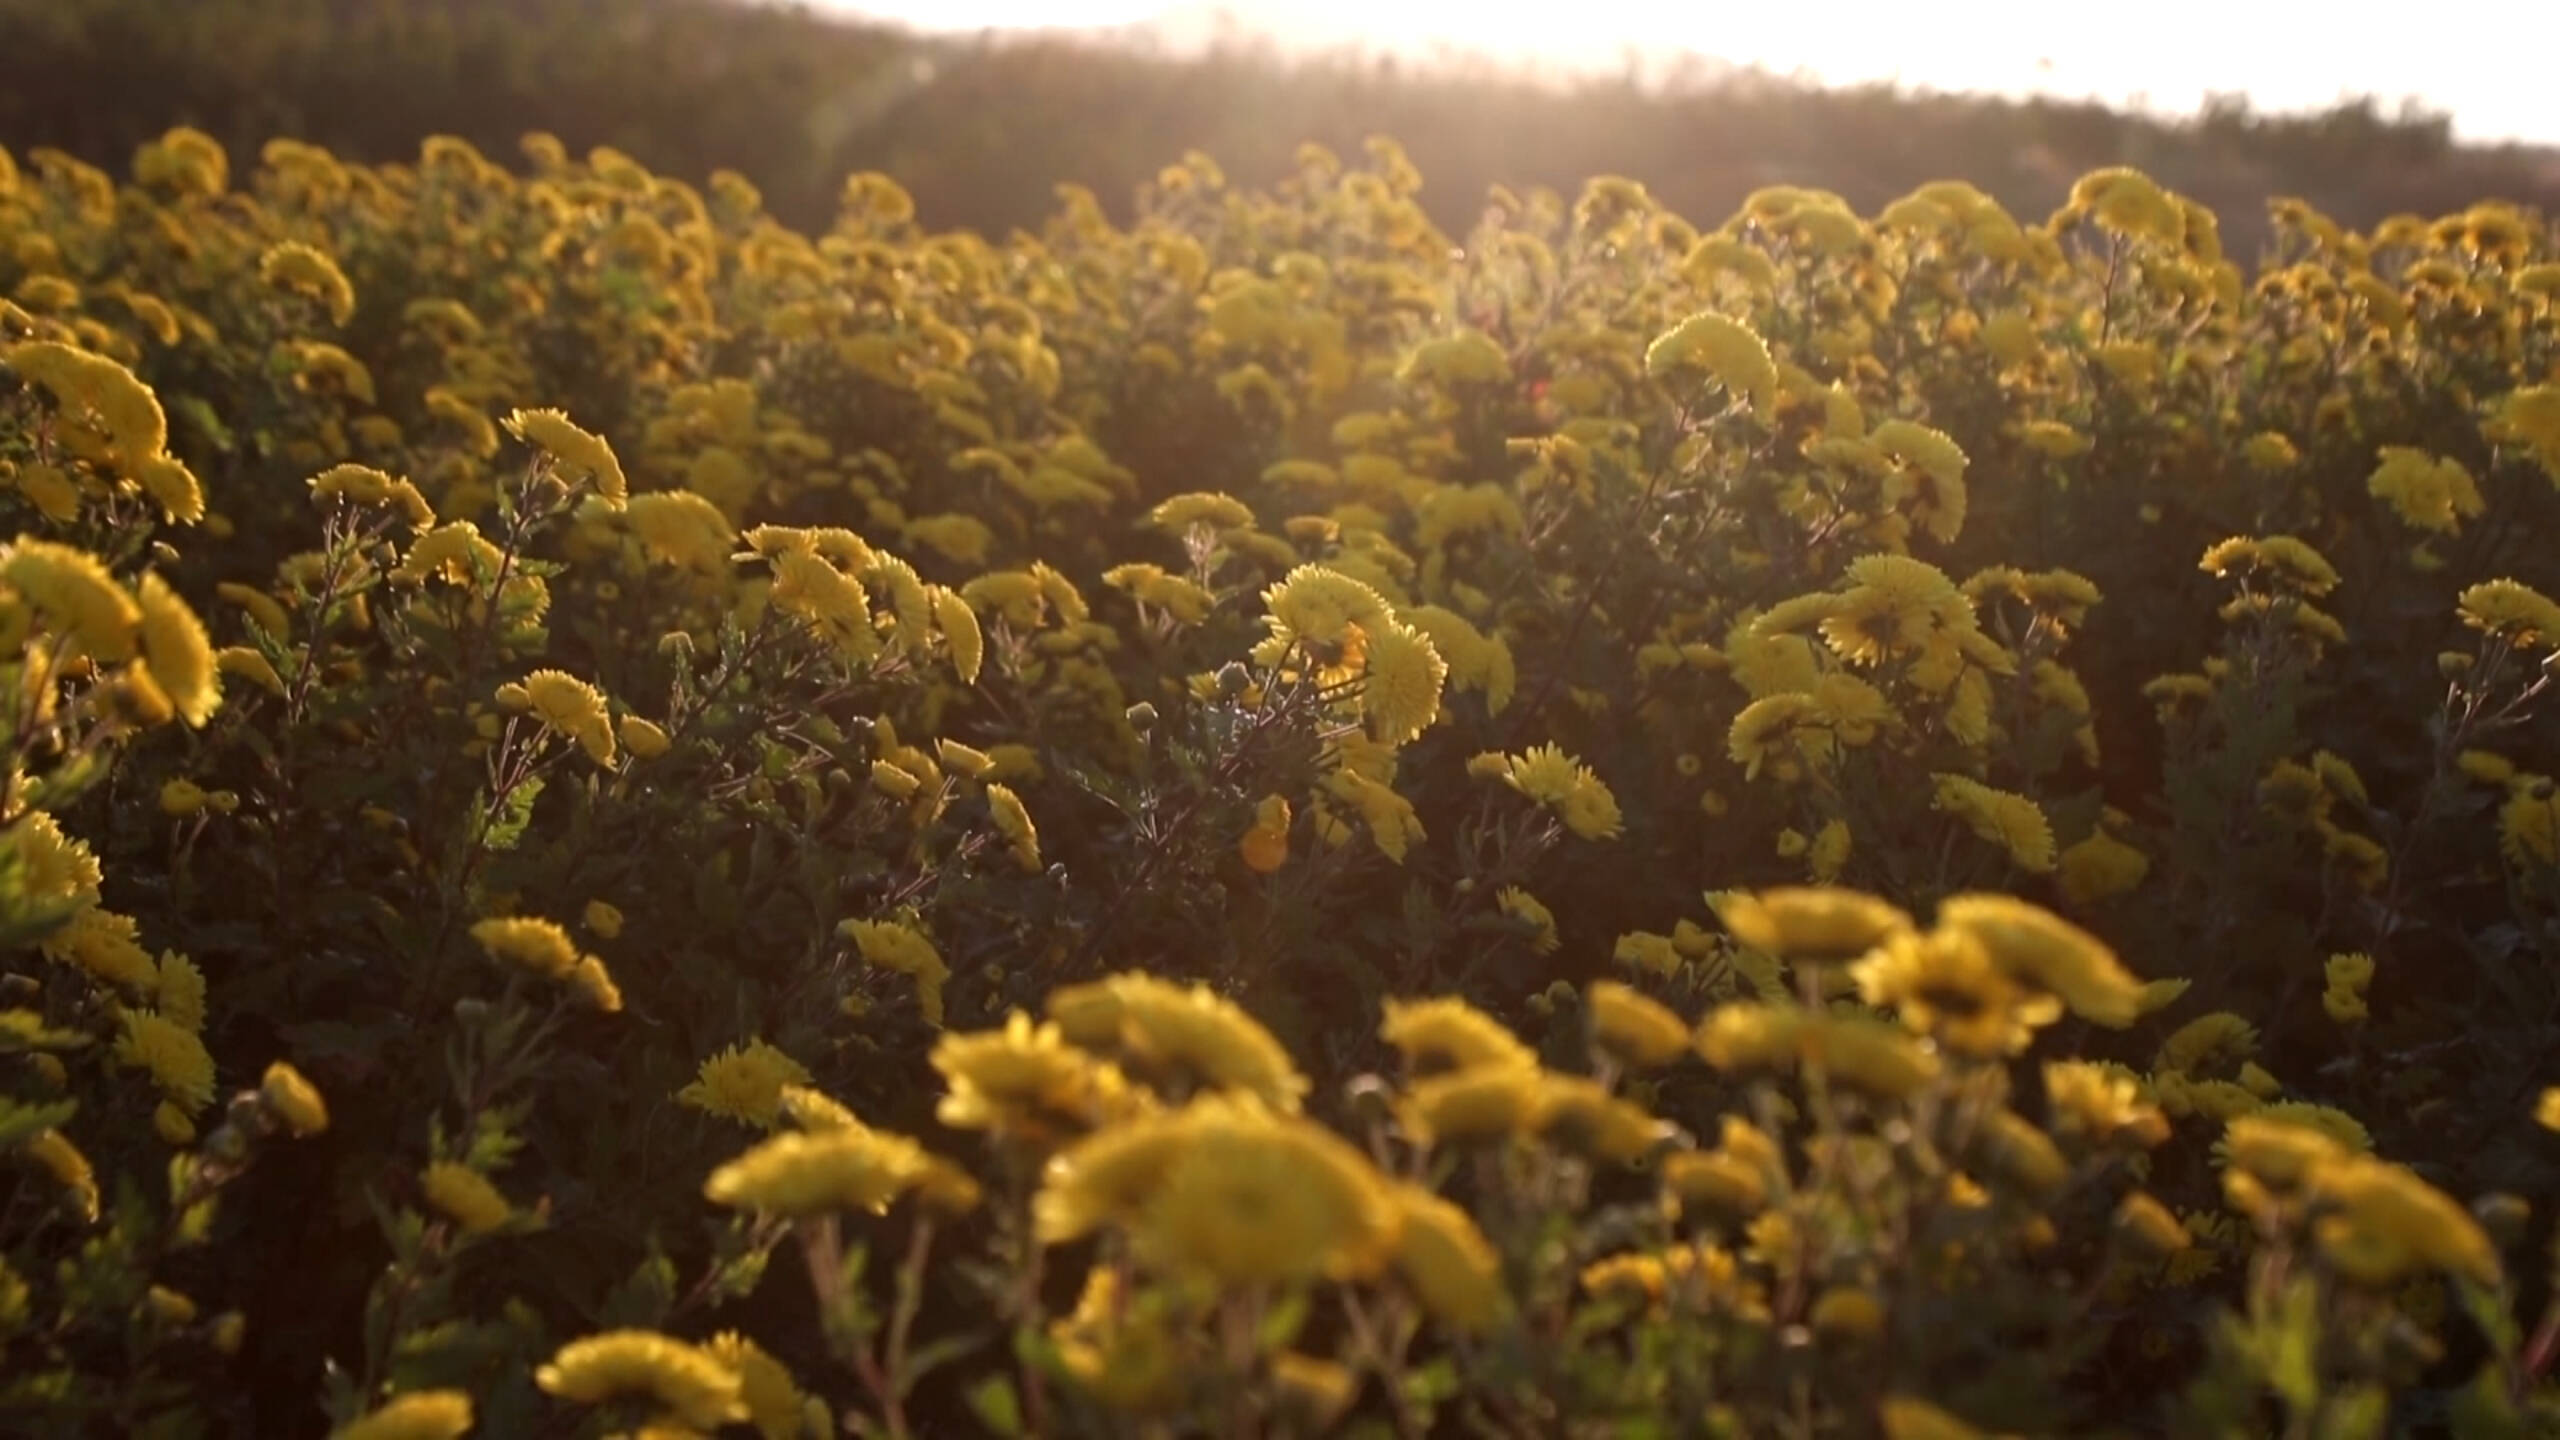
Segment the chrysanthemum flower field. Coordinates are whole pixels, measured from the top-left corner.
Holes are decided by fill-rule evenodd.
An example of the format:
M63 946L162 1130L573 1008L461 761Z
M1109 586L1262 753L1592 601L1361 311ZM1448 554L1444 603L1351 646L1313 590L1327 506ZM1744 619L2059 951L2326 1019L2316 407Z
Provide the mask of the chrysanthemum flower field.
M508 158L430 138L414 163L364 168L288 140L243 157L181 129L112 176L53 151L0 157L0 737L0 1432L31 1435L648 1436L2524 1436L2560 1433L2560 789L2560 231L2501 204L2354 231L2283 201L2267 255L2225 256L2213 214L2129 169L2089 174L2052 216L2019 216L1952 180L1862 216L1828 193L1772 187L1726 218L1671 215L1631 181L1488 198L1475 229L1442 234L1391 142L1247 188L1195 155L1147 186L1126 226L1070 186L1038 234L934 233L888 177L855 175L824 234L785 229L734 173L697 187L536 134Z

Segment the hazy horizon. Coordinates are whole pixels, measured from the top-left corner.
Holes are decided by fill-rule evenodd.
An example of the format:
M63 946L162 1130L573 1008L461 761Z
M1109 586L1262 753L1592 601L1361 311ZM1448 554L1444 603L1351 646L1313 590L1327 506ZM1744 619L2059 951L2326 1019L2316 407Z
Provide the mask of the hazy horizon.
M1313 0L806 0L817 7L946 33L1156 25L1171 46L1202 44L1218 35L1222 13L1234 32L1292 52L1357 47L1420 57L1455 51L1566 72L1615 71L1631 52L1664 62L1686 53L1835 84L1889 81L1941 91L2084 98L2171 114L2193 114L2214 94L2243 94L2257 110L2298 113L2367 94L2389 107L2411 99L2448 116L2463 141L2560 144L2560 116L2544 76L2560 34L2560 3L2547 0L2473 0L2459 25L2396 24L2387 37L2353 24L2304 22L2306 7L2235 0L2152 0L2132 25L2092 6L2090 24L2056 25L2056 6L2001 0L1952 0L1925 9L1901 0L1842 0L1817 8L1699 3L1675 10L1652 0L1582 0L1570 6L1499 0L1408 0L1399 4Z

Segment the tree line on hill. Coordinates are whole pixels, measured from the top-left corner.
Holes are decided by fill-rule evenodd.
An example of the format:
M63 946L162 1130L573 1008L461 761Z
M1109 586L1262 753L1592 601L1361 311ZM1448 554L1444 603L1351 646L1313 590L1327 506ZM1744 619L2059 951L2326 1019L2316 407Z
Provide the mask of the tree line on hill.
M2343 221L2366 225L2398 210L2438 215L2492 195L2560 212L2560 149L2458 144L2446 116L2359 100L2313 115L2266 115L2229 100L2177 121L2085 103L1915 93L1881 85L1829 90L1745 70L1683 85L1623 78L1557 85L1483 65L1428 65L1352 56L1293 60L1244 44L1186 57L1080 39L938 40L790 6L722 0L34 0L0 0L0 145L56 147L112 169L173 123L202 127L245 157L271 136L294 136L368 162L411 157L425 134L457 134L510 161L524 132L545 129L575 148L612 144L657 171L697 179L724 165L756 182L774 213L801 227L825 224L847 173L878 168L908 186L927 225L1001 233L1047 214L1058 182L1084 183L1115 209L1162 166L1196 147L1247 183L1275 178L1305 139L1350 152L1369 134L1395 135L1432 183L1424 199L1445 228L1463 230L1493 183L1572 190L1594 173L1629 175L1693 221L1715 224L1761 184L1831 188L1867 211L1931 178L1965 177L2030 219L2057 205L2074 177L2105 164L2132 164L2218 210L2235 253L2253 254L2269 197L2297 195Z

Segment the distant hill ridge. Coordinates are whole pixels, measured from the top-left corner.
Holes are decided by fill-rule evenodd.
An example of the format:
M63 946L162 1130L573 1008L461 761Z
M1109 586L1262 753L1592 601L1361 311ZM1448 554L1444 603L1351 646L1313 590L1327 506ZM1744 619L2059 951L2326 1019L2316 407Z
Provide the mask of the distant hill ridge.
M196 124L245 154L271 136L294 135L370 161L412 156L425 134L456 133L505 158L526 130L550 130L575 148L611 143L661 171L697 180L723 165L748 174L787 221L822 225L848 172L881 168L908 185L927 224L1000 232L1047 214L1057 182L1085 183L1114 206L1184 149L1206 149L1247 184L1277 175L1303 139L1351 150L1369 133L1394 134L1432 182L1425 201L1452 231L1471 222L1490 183L1572 189L1594 173L1630 175L1694 221L1715 223L1757 186L1781 182L1832 188L1867 211L1929 179L1962 176L2029 217L2049 211L2080 172L2131 163L2217 209L2236 253L2252 254L2268 197L2296 194L2344 221L2366 225L2398 210L2437 214L2492 195L2560 212L2560 149L2457 144L2443 115L2392 112L2369 100L2310 116L2259 116L2229 105L2174 123L2087 103L1936 95L1872 86L1828 91L1746 70L1664 87L1624 78L1553 85L1495 67L1344 57L1290 58L1265 45L1223 44L1203 54L1057 35L1004 42L928 38L792 6L691 0L0 0L0 145L52 145L120 171L137 145L175 123Z

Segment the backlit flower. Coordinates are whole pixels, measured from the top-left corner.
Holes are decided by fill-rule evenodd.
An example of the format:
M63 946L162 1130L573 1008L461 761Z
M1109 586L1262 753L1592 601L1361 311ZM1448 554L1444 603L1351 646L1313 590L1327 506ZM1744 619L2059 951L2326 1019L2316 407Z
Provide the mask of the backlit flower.
M536 1383L545 1393L577 1403L594 1405L625 1396L642 1396L664 1408L671 1420L703 1433L747 1417L739 1372L706 1350L648 1330L626 1329L588 1336L564 1345L535 1374Z
M784 1086L809 1083L810 1073L786 1053L758 1038L717 1053L702 1062L696 1079L676 1093L679 1101L710 1114L771 1129L779 1120Z
M452 1161L439 1161L428 1166L419 1179L428 1204L471 1236L488 1233L507 1223L514 1211L504 1197L484 1175L464 1164Z

